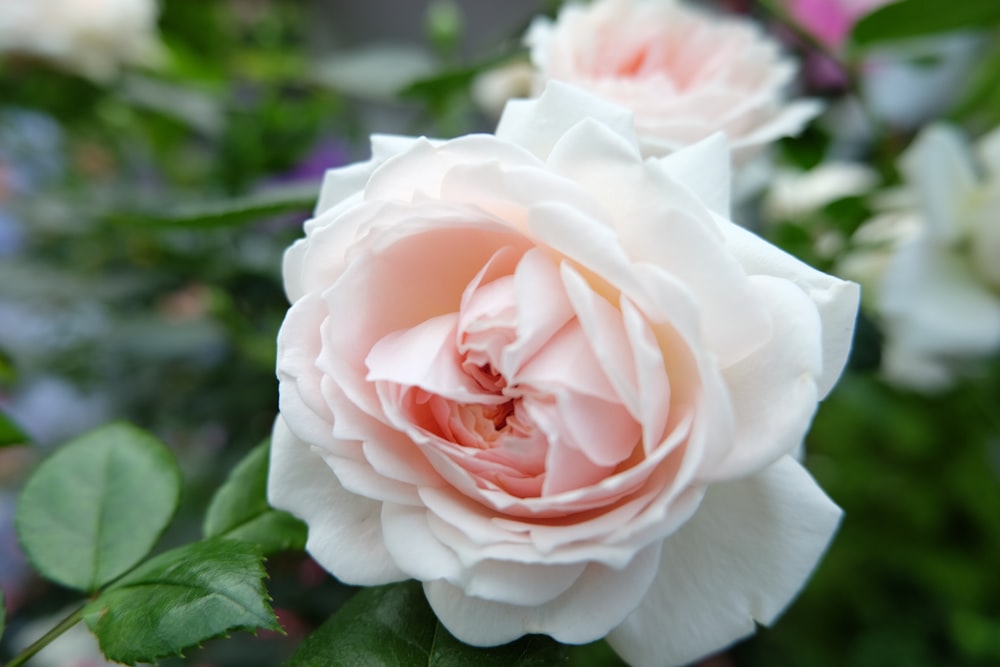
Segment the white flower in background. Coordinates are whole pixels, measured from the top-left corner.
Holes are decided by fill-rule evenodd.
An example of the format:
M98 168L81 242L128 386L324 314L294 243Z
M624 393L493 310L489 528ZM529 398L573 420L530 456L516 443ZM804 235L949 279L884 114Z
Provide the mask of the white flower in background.
M98 80L110 78L123 64L145 65L154 63L160 54L161 47L157 30L158 6L156 0L0 0L0 52L18 52L49 60L61 66Z
M900 167L907 185L895 211L888 212L859 229L854 239L860 249L846 259L840 271L871 287L871 304L884 329L883 372L891 382L918 389L933 390L949 386L963 366L1000 351L1000 129L991 133L971 148L956 129L943 125L926 127L901 159Z
M707 13L675 0L599 0L591 5L567 4L554 22L546 18L535 19L525 38L538 73L536 91L552 78L576 85L633 111L643 153L659 157L720 131L727 133L736 165L742 165L776 139L797 134L822 108L815 100L787 101L787 89L797 74L797 63L782 53L779 44L748 19Z
M471 93L472 99L481 110L495 119L499 118L507 101L514 98L530 97L533 87L535 71L529 62L515 61L489 69L477 75L472 84Z
M806 171L784 168L775 171L762 203L762 212L765 217L774 220L793 220L813 214L829 204L841 199L866 194L878 184L878 176L874 169L865 165L846 162L826 162Z
M539 98L508 103L495 135L473 135L442 142L403 137L373 136L371 161L328 171L315 216L284 258L284 282L292 304L278 336L279 417L273 435L268 498L309 524L308 551L342 581L365 586L418 578L439 619L457 637L476 646L502 644L527 633L544 633L571 644L605 637L630 664L657 667L684 664L724 647L777 617L805 582L836 528L840 513L795 458L818 403L839 377L849 350L857 304L857 286L816 271L729 220L729 156L720 135L660 158L643 159L629 112L578 89L553 82Z

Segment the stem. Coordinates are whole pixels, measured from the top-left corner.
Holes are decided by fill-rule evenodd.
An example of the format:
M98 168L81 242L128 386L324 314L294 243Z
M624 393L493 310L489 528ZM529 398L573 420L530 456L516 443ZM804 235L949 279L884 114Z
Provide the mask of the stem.
M794 19L774 0L759 0L758 5L776 21L792 31L795 36L809 49L827 58L839 66L847 79L847 88L858 103L859 107L872 127L873 132L877 133L881 124L877 117L868 107L861 95L860 78L856 63L850 62L840 54L836 53L825 44L818 40L813 34Z
M18 667L26 662L53 641L79 622L82 618L86 605L82 605L70 614L44 635L29 646L16 656L8 663L7 667Z

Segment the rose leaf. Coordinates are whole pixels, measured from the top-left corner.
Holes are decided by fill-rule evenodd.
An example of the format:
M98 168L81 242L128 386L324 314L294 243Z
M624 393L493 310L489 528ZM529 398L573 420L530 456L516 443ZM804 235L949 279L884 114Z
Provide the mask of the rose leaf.
M170 520L177 506L181 484L180 470L168 448L149 433L125 423L114 423L90 432L66 444L40 464L28 480L18 499L15 522L20 542L28 558L38 571L51 580L75 589L92 592L127 571L149 552Z
M411 581L403 583L365 589L359 592L302 643L287 663L285 667L354 667L361 664L370 667L462 667L474 664L478 667L539 667L569 663L568 649L546 636L532 635L502 646L483 648L469 646L456 639L438 622L425 598L420 583Z
M943 3L938 0L908 0L904 2L895 2L881 7L866 15L854 26L851 37L855 43L864 46L887 41L919 37L968 28L983 28L1000 25L1000 4L993 0L965 0L961 3Z
M263 583L265 576L261 553L255 545L228 539L209 539L173 549L144 563L103 592L84 609L84 620L97 637L102 651L108 659L122 663L151 662L164 657L180 655L183 650L228 632L261 628L281 631Z
M269 459L269 442L264 442L252 450L233 470L226 481L217 491L211 501L206 514L203 530L206 537L219 536L257 544L265 554L286 550L304 548L307 534L306 525L286 512L272 509L267 502L266 493Z
M0 447L22 444L27 442L29 438L17 424L4 412L0 411Z
M105 214L104 219L110 223L154 229L175 228L206 229L235 226L255 222L265 218L285 213L311 210L315 204L318 185L314 183L275 185L245 196L226 200L207 202L139 211L117 212Z
M6 610L4 594L2 589L0 589L0 637L2 639L5 628L5 618Z

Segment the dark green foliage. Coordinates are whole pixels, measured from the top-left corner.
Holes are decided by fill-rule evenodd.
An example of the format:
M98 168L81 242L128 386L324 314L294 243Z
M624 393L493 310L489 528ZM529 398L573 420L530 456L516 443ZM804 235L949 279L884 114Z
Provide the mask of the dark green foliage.
M426 601L420 584L415 581L361 590L336 614L305 640L287 663L286 667L430 667L554 667L569 664L568 649L544 636L528 636L507 645L487 648L470 647L458 641L438 622Z
M281 629L269 605L264 583L265 574L260 551L253 545L234 540L213 539L180 547L160 555L143 564L99 596L84 610L84 619L99 641L102 650L109 659L127 664L155 661L160 658L175 655L206 640L234 630Z
M927 36L949 31L968 29L980 29L1000 25L1000 4L993 0L962 0L958 2L942 2L938 0L901 0L887 5L862 18L854 27L851 37L860 46L902 39Z
M291 549L303 549L306 541L306 528L304 524L287 513L272 508L267 504L266 490L269 459L269 443L265 442L253 449L233 470L227 480L215 494L208 508L203 529L206 537L218 536L245 541L258 545L264 554Z

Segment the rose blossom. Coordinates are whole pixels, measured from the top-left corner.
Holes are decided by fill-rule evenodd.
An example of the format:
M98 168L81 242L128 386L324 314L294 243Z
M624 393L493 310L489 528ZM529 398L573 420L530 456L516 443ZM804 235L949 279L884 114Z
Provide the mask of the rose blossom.
M746 18L708 14L673 0L600 0L588 6L566 4L554 22L544 17L535 20L526 36L541 88L547 80L556 79L577 85L632 110L644 154L658 157L722 130L727 134L737 164L743 164L774 140L798 133L820 110L819 103L810 99L786 103L785 90L797 73L796 63L780 54L779 45Z
M817 405L840 374L849 348L858 296L855 285L815 271L728 220L729 158L721 135L661 159L642 159L629 112L574 88L554 83L538 99L510 102L495 133L445 141L375 136L371 161L328 172L314 217L285 256L284 280L292 304L278 336L280 416L274 429L269 500L309 523L308 550L321 565L345 582L369 586L416 577L442 623L459 639L478 646L505 643L527 633L544 633L569 644L607 638L625 659L637 665L681 664L718 649L774 619L802 586L836 528L840 512L790 454L799 447Z
M8 51L21 52L49 60L96 79L104 79L113 75L120 64L149 64L158 57L161 47L157 33L157 0L0 0L0 52Z
M899 161L906 186L896 196L895 206L859 229L855 235L857 250L845 258L840 271L869 284L871 304L884 330L883 373L892 383L920 390L935 390L949 387L966 364L1000 352L1000 214L1000 128L977 141L974 150L957 130L942 123L926 127Z

